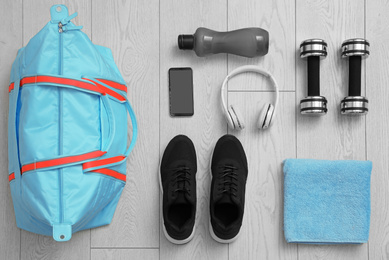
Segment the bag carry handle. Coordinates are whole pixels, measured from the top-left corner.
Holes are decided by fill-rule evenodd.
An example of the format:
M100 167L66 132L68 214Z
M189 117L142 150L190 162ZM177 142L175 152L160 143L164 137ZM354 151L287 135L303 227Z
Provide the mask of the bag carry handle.
M115 97L117 101L121 103L125 102L125 105L130 117L132 126L133 126L133 135L130 144L125 153L124 152L125 157L129 157L128 156L134 147L137 139L138 131L137 123L135 114L130 103L127 98L124 98L124 102L123 100L112 95L109 96ZM100 79L90 78L86 78L85 76L86 79L91 81L97 85L98 86L105 90L108 89L106 93L110 93L110 91L114 91L116 94L116 91L112 90L113 87L105 83ZM123 98L121 95L120 96Z
M134 111L133 110L131 105L127 99L126 105L125 103L128 112L130 116L131 122L133 126L133 135L129 146L125 153L125 155L127 158L129 154L130 154L134 147L137 139L138 131L137 123Z
M112 144L114 136L115 130L115 119L113 115L112 108L109 102L107 95L100 95L102 102L106 109L105 110L108 116L107 115L109 130L109 134L108 141L103 145L103 135L101 132L101 137L102 151L108 151ZM103 120L101 120L101 125L103 122ZM103 129L103 127L100 128Z
M101 131L101 151L94 151L81 155L59 157L39 162L35 162L22 166L21 173L40 168L57 168L61 166L68 165L77 164L94 159L103 155L108 151L113 141L115 130L115 121L110 103L106 93L93 83L87 80L67 78L58 76L42 75L36 75L38 76L25 77L20 80L20 82L15 89L16 93L16 100L18 100L19 88L25 85L35 84L60 87L78 90L87 93L98 95L104 106L107 116L109 127L108 141L103 144L103 135ZM57 161L62 163L52 164ZM17 131L16 124L15 125L15 131ZM40 164L43 167L39 167Z
M130 117L133 130L132 137L129 147L126 150L123 155L119 155L117 156L100 159L93 160L85 163L83 163L83 168L84 172L90 172L95 170L104 168L109 167L123 163L134 148L137 139L138 131L136 117L131 105L126 98L125 105ZM99 85L102 85L102 87L111 87L99 80L90 78L90 80Z

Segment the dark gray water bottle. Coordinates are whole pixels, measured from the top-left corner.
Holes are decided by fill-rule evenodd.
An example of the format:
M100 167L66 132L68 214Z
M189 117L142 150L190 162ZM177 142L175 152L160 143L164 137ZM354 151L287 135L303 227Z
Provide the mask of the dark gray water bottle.
M197 55L198 56L202 57L209 54L227 53L251 58L257 56L262 56L268 54L269 38L269 34L266 30L259 28L247 28L226 32L218 32L205 28L201 27L196 30L195 35L178 35L178 43L179 49L194 50Z

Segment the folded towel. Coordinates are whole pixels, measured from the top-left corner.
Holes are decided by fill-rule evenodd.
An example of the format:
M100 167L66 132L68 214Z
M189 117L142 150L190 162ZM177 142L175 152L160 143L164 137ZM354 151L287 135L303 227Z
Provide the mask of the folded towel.
M372 167L372 161L358 161L350 160L336 161L305 159L286 159L284 163L284 230L286 241L292 243L334 244L351 243L364 243L368 241L370 221L370 178Z

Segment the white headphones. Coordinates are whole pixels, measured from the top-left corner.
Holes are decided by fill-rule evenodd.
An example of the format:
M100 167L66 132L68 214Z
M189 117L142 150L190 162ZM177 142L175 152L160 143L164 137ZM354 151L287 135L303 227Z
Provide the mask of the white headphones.
M261 74L269 78L275 88L276 98L274 106L269 103L265 105L260 114L257 127L260 129L265 129L269 127L274 116L278 102L279 94L278 85L273 76L268 72L259 68L259 67L251 65L247 65L239 67L234 70L224 79L221 90L222 110L227 120L228 124L232 129L241 130L245 127L242 115L236 106L231 105L227 108L225 97L227 95L227 91L226 87L228 80L237 75L246 72L253 72Z

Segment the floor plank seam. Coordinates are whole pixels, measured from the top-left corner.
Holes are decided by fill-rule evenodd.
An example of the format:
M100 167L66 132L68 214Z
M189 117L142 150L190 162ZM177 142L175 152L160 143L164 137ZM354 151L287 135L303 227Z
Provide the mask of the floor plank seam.
M367 133L367 119L365 116L364 120L365 128L365 160L369 159L368 158L368 152ZM364 0L364 38L366 39L366 0ZM365 87L364 85L365 92L365 96L367 96L367 87L366 89L367 83L367 75L366 71L367 69L365 65L364 72L364 79ZM369 241L368 239L367 246L367 259L369 260L370 258L370 252Z
M228 90L228 92L239 92L237 93L241 92L243 93L246 92L263 92L267 93L276 92L273 90ZM280 93L286 92L286 93L290 92L292 93L297 91L293 90L279 90Z
M295 112L295 157L297 160L298 156L298 148L297 146L298 142L298 112ZM295 74L295 107L298 101L297 98L297 59L298 59L297 55L298 55L296 51L295 53L295 63L294 61L295 66L294 71L295 71L294 76ZM295 49L297 49L297 4L297 0L295 0L295 24ZM299 246L297 243L296 248L296 259L299 260Z
M158 67L159 65L158 72L158 99L159 97L158 104L158 129L159 139L158 141L159 153L160 154L161 148L161 89L160 91L161 85L161 1L159 0L158 5L159 3L158 10L158 18L159 22L158 29L158 42L159 46L158 53ZM158 232L159 236L158 237L159 244L158 251L158 259L160 260L161 258L161 222L161 192L159 192L158 195L159 200L158 203L159 207L158 212L159 216L158 223L158 228L159 226ZM158 160L160 161L161 159L159 155ZM160 174L158 168L157 173ZM159 165L158 163L158 167L159 169Z
M120 250L124 250L128 249L135 250L144 250L142 249L151 250L160 249L160 247L91 247L91 250L109 249Z

